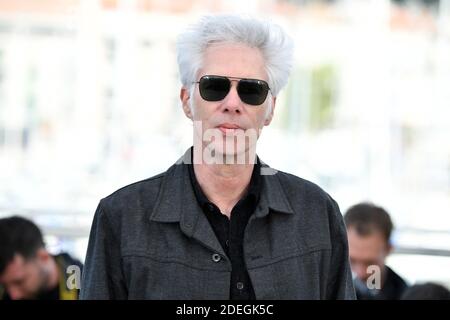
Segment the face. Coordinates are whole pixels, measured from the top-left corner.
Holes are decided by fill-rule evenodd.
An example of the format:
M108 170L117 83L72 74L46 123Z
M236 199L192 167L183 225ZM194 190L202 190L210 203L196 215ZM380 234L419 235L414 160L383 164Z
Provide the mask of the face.
M21 255L17 254L7 266L3 273L0 276L0 282L5 288L12 300L23 299L33 299L43 290L48 279L48 275L44 266L44 263L39 255L34 258L26 259Z
M202 143L202 148L214 149L216 153L227 155L234 155L243 153L254 147L263 127L270 124L276 100L269 92L265 101L260 105L256 106L247 104L240 100L237 90L237 81L232 81L230 91L224 99L219 101L206 101L201 97L198 83L190 93L189 88L182 88L180 96L186 116L194 121L194 138ZM265 63L262 55L258 49L239 44L220 44L209 47L204 54L203 64L197 75L196 82L204 75L215 75L233 78L246 78L263 80L267 82L268 78L264 67ZM238 139L247 135L256 139Z
M351 267L353 271L359 279L366 281L367 279L372 273L368 272L368 267L372 265L376 265L383 271L385 260L391 249L381 232L376 231L371 234L364 236L359 235L354 227L349 227L347 231L349 246L349 252Z

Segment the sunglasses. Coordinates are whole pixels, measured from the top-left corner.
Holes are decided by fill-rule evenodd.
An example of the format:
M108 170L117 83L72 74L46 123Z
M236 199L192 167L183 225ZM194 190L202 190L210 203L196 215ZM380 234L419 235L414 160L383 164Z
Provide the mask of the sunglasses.
M261 104L265 101L270 88L267 82L263 80L242 78L228 77L212 75L206 75L201 77L199 81L195 82L199 84L199 91L202 98L207 101L219 101L224 99L228 94L231 88L231 81L238 81L237 87L237 91L241 101L247 104L256 106Z

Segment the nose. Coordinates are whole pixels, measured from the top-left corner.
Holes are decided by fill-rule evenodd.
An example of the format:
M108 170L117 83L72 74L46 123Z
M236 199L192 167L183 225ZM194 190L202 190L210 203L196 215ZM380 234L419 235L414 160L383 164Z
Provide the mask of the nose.
M233 81L229 92L222 102L221 106L223 112L227 112L235 114L241 114L242 112L243 107L243 103L240 98L237 91L237 82Z

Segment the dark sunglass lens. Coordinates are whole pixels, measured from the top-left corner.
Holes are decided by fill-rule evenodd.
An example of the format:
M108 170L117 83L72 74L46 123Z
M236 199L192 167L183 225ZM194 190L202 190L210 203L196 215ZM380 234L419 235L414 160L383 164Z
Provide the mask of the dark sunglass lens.
M268 87L266 83L262 81L256 80L244 79L239 82L238 93L240 97L243 102L252 105L261 105L265 100L267 96L268 92Z
M200 94L203 99L207 101L219 101L225 98L228 93L230 89L230 83L229 79L220 77L207 76L203 76L200 80L199 86Z

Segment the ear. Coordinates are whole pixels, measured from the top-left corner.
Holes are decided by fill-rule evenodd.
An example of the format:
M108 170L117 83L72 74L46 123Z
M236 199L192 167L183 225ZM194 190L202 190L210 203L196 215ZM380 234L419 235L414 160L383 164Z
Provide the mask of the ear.
M386 256L390 254L392 252L393 248L393 246L389 240L386 245Z
M274 113L274 111L276 103L276 99L278 99L275 97L270 98L272 99L272 107L270 112L266 118L264 124L266 126L267 126L271 123Z
M190 102L190 94L189 89L183 86L180 91L180 99L182 103L182 107L185 114L189 119L193 120L192 109L191 111Z
M48 251L44 248L39 248L36 254L36 256L37 260L43 262L47 262L51 257Z

